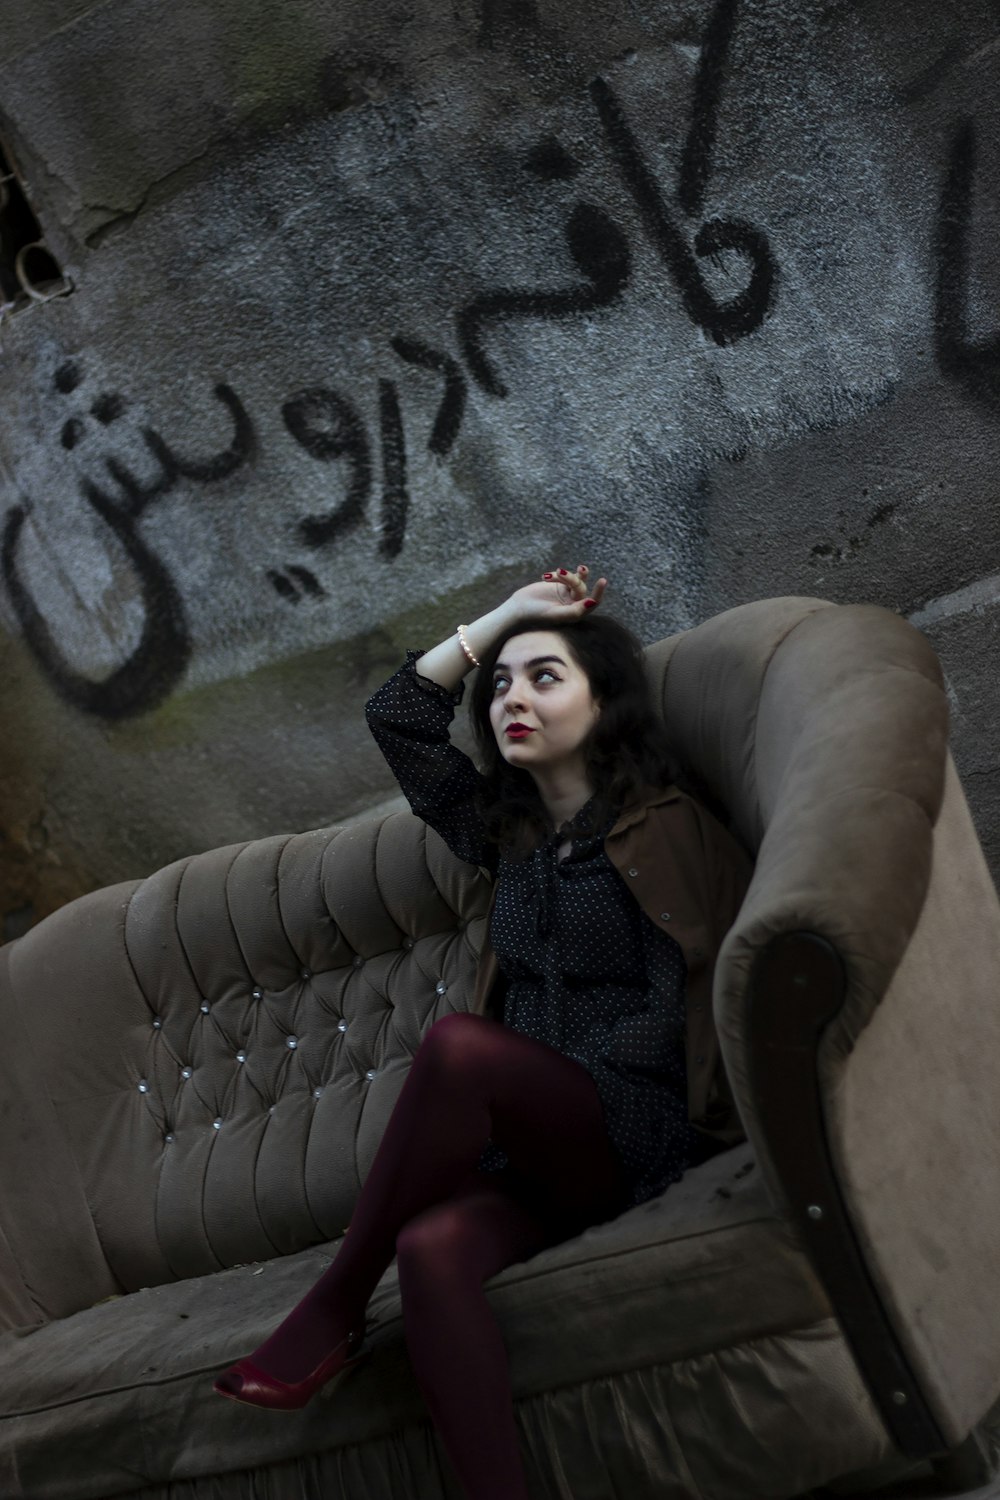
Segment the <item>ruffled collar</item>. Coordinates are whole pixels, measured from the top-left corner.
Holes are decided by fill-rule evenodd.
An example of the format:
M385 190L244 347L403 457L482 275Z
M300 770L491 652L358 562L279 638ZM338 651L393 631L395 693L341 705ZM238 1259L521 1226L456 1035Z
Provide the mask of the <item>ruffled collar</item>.
M544 846L554 845L558 847L568 838L573 839L591 832L589 825L593 809L597 799L596 792L578 810L571 818L564 821L558 828L554 828L543 841ZM617 819L617 813L608 825L612 826ZM603 836L604 829L599 833Z
M537 895L536 918L536 933L542 939L551 937L556 899L556 884L560 877L556 849L569 838L574 846L567 859L590 857L602 843L605 836L618 819L618 813L612 813L602 826L593 829L588 826L596 797L595 793L572 817L550 832L534 850L531 856L532 871ZM549 957L552 963L556 962L555 948L550 948Z

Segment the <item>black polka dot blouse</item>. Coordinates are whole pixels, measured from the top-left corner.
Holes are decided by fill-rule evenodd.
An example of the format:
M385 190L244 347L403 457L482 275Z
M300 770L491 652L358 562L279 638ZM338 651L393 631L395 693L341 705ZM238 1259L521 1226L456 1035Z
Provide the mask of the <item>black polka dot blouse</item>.
M453 693L414 671L422 651L408 651L405 664L372 696L365 708L368 724L414 813L436 830L458 857L488 869L498 883L489 935L506 985L504 1024L577 1060L594 1078L602 1102L609 1136L625 1168L635 1205L660 1193L704 1154L704 1141L688 1122L685 1056L685 964L680 946L645 915L607 856L603 840L616 818L595 834L580 830L590 804L524 859L506 860L485 840L477 800L482 778L469 758L450 741L449 729L466 684ZM491 1141L479 1161L481 1170L498 1171L507 1167L507 1156ZM572 851L560 862L555 851L569 837Z

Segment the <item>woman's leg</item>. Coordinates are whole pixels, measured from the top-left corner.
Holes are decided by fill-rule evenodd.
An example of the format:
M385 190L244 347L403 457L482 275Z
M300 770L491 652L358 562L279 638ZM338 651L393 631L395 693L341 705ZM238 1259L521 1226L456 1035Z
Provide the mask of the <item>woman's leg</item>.
M508 1353L482 1284L505 1268L568 1236L573 1230L544 1220L504 1184L510 1174L478 1172L452 1196L410 1219L397 1236L398 1269L407 1346L413 1370L451 1463L469 1500L528 1500L509 1379Z
M477 1014L455 1013L434 1023L418 1049L361 1192L349 1229L332 1265L272 1335L250 1356L256 1365L284 1382L303 1379L351 1329L360 1325L371 1294L396 1252L396 1235L416 1215L453 1194L472 1173L489 1138L505 1152L529 1206L566 1224L564 1238L586 1224L609 1217L622 1208L624 1183L620 1163L607 1136L599 1093L587 1069L553 1049Z

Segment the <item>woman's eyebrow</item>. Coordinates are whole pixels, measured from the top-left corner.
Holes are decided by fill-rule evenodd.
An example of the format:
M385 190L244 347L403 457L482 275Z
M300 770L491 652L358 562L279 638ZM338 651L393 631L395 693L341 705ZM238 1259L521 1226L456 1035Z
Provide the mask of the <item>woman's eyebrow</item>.
M554 654L552 655L542 656L531 659L524 664L528 667L531 667L543 664L547 662L556 662L562 665L566 665L565 661L561 658ZM501 671L510 671L508 664L501 662L497 662L494 667L494 671L503 670Z

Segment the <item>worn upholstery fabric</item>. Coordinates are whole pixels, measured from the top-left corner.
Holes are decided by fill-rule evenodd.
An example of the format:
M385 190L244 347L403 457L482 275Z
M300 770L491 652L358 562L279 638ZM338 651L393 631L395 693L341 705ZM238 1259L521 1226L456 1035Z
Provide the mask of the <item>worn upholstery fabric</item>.
M694 1169L666 1194L505 1270L486 1285L504 1331L530 1483L542 1494L601 1500L613 1495L793 1496L835 1474L885 1460L891 1451L820 1289L793 1237L775 1216L747 1146ZM370 1361L299 1413L266 1413L220 1401L211 1391L212 1375L256 1342L313 1281L338 1244L328 1242L295 1255L135 1292L26 1333L0 1335L0 1493L8 1500L101 1500L206 1475L230 1474L233 1496L283 1495L271 1467L305 1459L302 1475L323 1474L323 1500L448 1495L440 1453L405 1354L395 1263L385 1274L369 1306Z
M754 881L716 967L715 1008L723 1054L749 1137L777 1202L784 1196L756 1120L749 1074L746 993L752 961L774 934L803 928L830 939L844 962L849 983L844 1005L823 1039L819 1065L830 1143L856 1234L945 1440L959 1442L1000 1394L1000 1303L983 1287L1000 1285L1000 1102L992 1061L1000 1052L1000 908L947 749L947 703L939 662L921 634L891 612L869 606L832 607L816 600L782 600L733 610L649 653L681 758L691 758L758 848Z
M1000 1058L1000 930L996 895L955 770L949 759L944 803L935 828L932 877L919 924L878 1007L853 1044L832 1034L821 1061L827 1084L831 1140L841 1182L848 1193L869 1266L913 1364L936 1395L947 1438L957 1443L982 1413L984 1391L1000 1395L1000 1316L989 1288L1000 1286L1000 1199L997 1180L1000 1146L995 1059ZM941 1039L930 1049L922 1041L930 1035ZM891 1090L879 1085L890 1076Z

